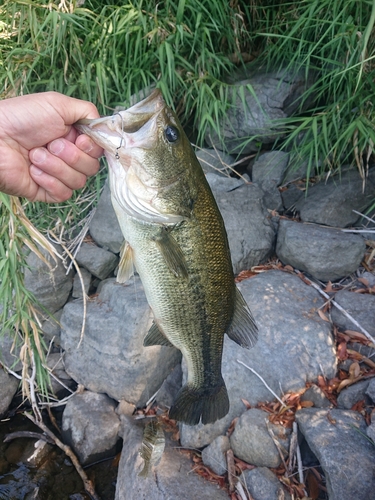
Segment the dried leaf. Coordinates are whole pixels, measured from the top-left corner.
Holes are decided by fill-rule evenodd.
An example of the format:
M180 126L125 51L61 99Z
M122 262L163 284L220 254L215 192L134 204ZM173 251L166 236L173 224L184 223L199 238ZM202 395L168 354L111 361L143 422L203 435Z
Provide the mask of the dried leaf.
M300 406L303 408L307 408L315 406L313 405L315 404L311 401L307 401L309 400L305 401L301 401Z
M347 348L347 344L344 340L344 342L340 342L337 348L337 356L340 361L343 361L347 359L348 357Z
M311 497L311 500L317 500L319 497L319 491L320 493L319 485L318 481L314 474L308 472L306 480L306 484L309 496L310 499Z
M361 282L363 284L368 288L369 286L369 282L366 278L360 277L362 278L358 278L357 281Z
M317 311L319 316L320 316L321 319L327 322L330 322L329 318L325 315L321 309L318 309Z
M251 407L250 403L246 400L242 398L241 399L241 400L247 409L251 409Z
M350 365L349 372L349 377L353 379L358 377L360 374L360 367L358 362L354 362Z

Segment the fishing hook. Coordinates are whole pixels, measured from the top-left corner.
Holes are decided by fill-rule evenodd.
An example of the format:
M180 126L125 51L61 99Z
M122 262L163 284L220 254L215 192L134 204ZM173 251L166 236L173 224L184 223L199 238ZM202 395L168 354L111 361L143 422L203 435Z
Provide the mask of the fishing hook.
M123 137L121 137L120 143L116 150L115 156L116 160L119 160L120 158L118 151L121 149L123 142ZM114 116L119 115L121 119L121 126L122 132L124 129L123 122L123 118L121 114L119 112L112 114L112 122L114 118Z

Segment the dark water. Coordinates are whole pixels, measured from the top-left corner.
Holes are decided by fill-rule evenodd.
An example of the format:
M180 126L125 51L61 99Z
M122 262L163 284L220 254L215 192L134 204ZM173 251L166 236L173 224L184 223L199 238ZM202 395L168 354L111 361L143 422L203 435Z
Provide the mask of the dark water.
M50 444L43 444L36 458L34 456L36 439L24 438L17 438L7 443L3 443L4 435L20 431L42 432L20 413L0 421L0 500L90 500L90 496L84 491L82 481L71 462L59 448ZM103 500L114 500L117 472L117 457L85 468L86 475L94 482L97 495ZM53 431L57 436L57 429ZM48 417L44 420L47 424Z

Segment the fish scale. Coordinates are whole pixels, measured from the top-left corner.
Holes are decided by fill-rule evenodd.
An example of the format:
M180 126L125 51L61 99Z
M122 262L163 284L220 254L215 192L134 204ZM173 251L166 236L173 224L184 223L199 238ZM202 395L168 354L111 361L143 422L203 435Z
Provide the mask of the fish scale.
M130 278L134 264L143 283L146 296L154 315L154 322L144 340L144 345L172 345L181 350L187 364L187 382L178 393L169 413L170 418L192 425L213 422L225 416L229 410L229 399L221 371L224 334L248 349L256 342L257 328L249 308L235 285L227 237L222 217L196 156L175 114L168 108L158 90L147 98L129 109L110 117L80 122L76 126L104 148L108 162L112 202L126 242L121 252L118 279L122 283Z

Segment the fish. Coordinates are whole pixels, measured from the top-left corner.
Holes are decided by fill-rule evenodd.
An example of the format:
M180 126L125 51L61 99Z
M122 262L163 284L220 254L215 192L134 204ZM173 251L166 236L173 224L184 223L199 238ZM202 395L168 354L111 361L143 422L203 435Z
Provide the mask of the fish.
M144 461L144 466L141 472L139 472L138 476L146 478L149 474L150 471L153 466L157 466L163 454L165 446L165 436L161 425L158 421L152 420L146 424L143 434L143 439L139 453Z
M177 395L169 411L169 418L190 425L214 423L229 412L229 398L221 370L224 337L225 333L240 346L250 349L256 342L258 331L254 318L245 300L235 284L227 235L222 217L208 183L190 142L173 110L165 102L159 89L130 108L107 117L77 122L76 127L104 149L109 168L109 181L112 203L124 237L117 278L120 283L126 282L136 269L142 281L147 299L153 313L153 322L144 339L144 346L173 346L181 351L187 366L187 381Z

